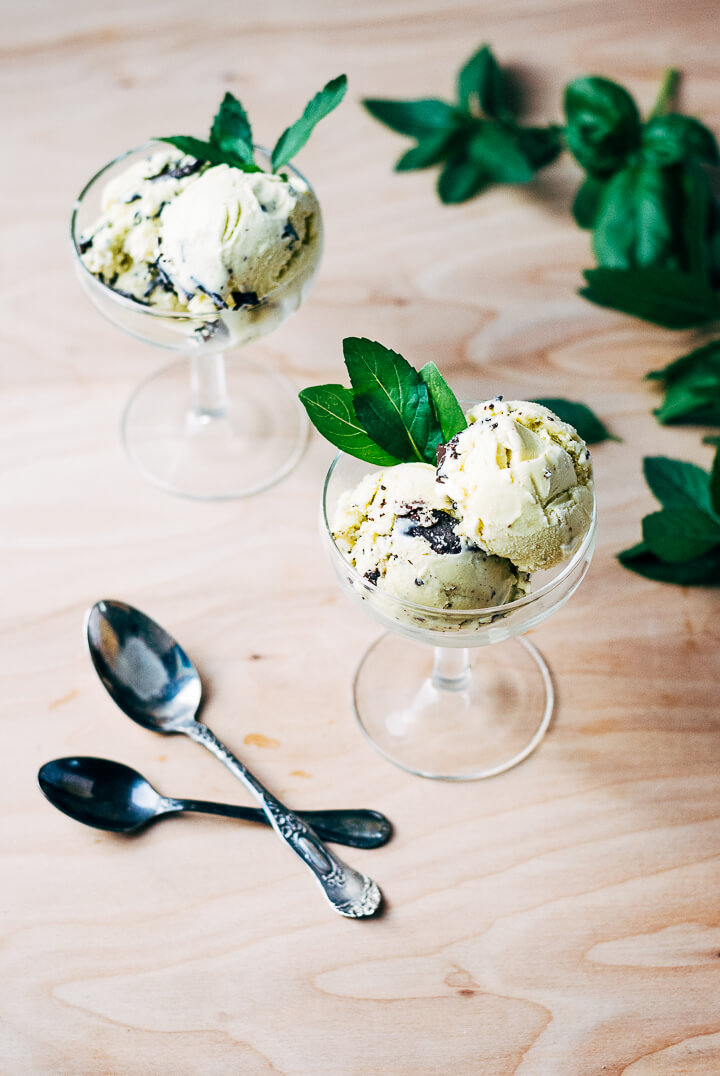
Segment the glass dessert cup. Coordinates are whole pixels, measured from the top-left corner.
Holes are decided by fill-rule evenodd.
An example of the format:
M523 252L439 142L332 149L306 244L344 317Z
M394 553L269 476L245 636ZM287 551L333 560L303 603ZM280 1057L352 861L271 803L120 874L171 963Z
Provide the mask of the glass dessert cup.
M360 661L353 683L353 707L360 727L371 744L387 759L414 775L460 782L499 775L524 760L540 744L552 718L554 695L550 670L536 646L521 637L568 601L586 574L595 546L598 514L594 506L591 526L569 560L553 570L533 573L531 593L505 605L481 609L445 610L415 604L382 591L353 569L334 542L331 525L340 495L377 468L340 452L329 469L323 492L323 531L335 573L342 588L388 631L372 644Z
M322 220L318 210L313 254L298 272L288 274L274 290L262 297L258 305L201 314L160 310L120 294L94 276L80 259L79 243L100 215L100 199L105 184L138 160L165 146L152 142L112 160L87 183L74 206L71 224L72 247L78 278L92 301L110 322L134 337L183 356L150 376L132 393L121 418L121 433L128 455L147 480L171 493L202 500L229 499L254 494L283 478L301 458L309 427L292 382L272 368L226 352L246 345L280 327L304 302L317 274L322 252ZM255 158L262 167L270 168L267 153L258 147ZM304 178L289 165L285 172Z

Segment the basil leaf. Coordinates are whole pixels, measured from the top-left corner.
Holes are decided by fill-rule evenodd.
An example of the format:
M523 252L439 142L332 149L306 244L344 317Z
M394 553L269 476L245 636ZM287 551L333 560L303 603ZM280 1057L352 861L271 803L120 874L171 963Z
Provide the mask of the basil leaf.
M446 204L458 204L468 200L476 195L488 185L489 178L479 165L470 160L465 149L457 152L447 160L438 178L437 189L441 201Z
M534 177L534 170L517 144L511 129L496 123L481 122L470 138L467 146L468 158L484 175L494 182L507 183L526 183Z
M229 92L224 97L219 110L214 118L210 134L210 141L224 152L235 156L247 163L254 163L252 133L248 117L241 103Z
M587 405L561 398L539 398L534 401L544 406L551 410L563 421L568 423L574 427L582 439L588 444L595 444L609 440L618 441L622 440L610 432L604 424Z
M335 109L343 99L347 88L347 76L343 74L328 82L308 103L301 117L283 132L273 148L271 156L271 165L274 172L290 161L307 142L316 124Z
M607 180L588 175L576 194L573 204L572 210L574 218L579 227L586 229L592 229L595 225L606 188Z
M670 563L661 560L649 550L644 541L620 553L617 558L623 566L649 579L683 585L710 585L720 583L720 548L705 555L681 562Z
M442 439L442 443L446 443L454 436L467 427L467 422L463 411L452 390L440 373L435 363L429 362L420 369L419 374L426 386L430 397L435 415L440 425Z
M320 433L335 446L348 454L375 465L382 466L396 465L400 461L373 442L359 423L354 406L352 392L340 384L330 384L311 387L300 392L299 397L307 413L310 420Z
M513 113L509 105L505 77L489 46L485 45L475 52L460 70L457 82L457 95L459 106L476 117L481 112L490 117L500 120L508 121L512 119Z
M653 268L620 269L598 268L583 272L587 285L578 292L587 300L602 306L609 307L671 329L686 329L717 320L720 316L720 295L699 278L677 270Z
M375 118L398 133L412 136L418 139L451 129L457 125L459 119L456 109L442 100L429 98L420 100L398 101L379 99L365 99L363 103L365 107Z
M395 171L406 171L422 169L438 163L443 157L447 148L454 136L452 131L443 131L436 134L426 136L398 159L395 165Z
M567 124L565 136L568 147L579 163L589 172L600 175L610 173L621 167L630 153L638 146L640 138L640 117L634 100L624 88L609 80L597 77L578 78L565 87L564 102Z
M672 509L680 511L690 508L697 508L705 512L711 512L712 508L709 489L709 478L707 473L699 466L686 462L664 457L646 457L643 462L644 475L651 491L665 509Z
M362 338L346 338L343 342L344 357L355 395L354 400L357 416L369 434L381 447L400 459L415 459L426 462L435 462L436 448L441 441L440 431L433 413L427 388L417 371L400 355L376 342Z
M676 233L674 225L674 214L677 192L671 177L666 171L657 168L631 166L619 172L606 184L594 222L593 248L600 265L607 268L624 269L659 266L676 269Z
M671 113L649 120L644 126L642 133L642 155L644 160L651 164L662 167L690 160L698 160L711 165L720 164L720 155L715 137L708 128L693 117Z
M720 522L705 512L695 507L685 507L681 510L664 509L643 518L642 525L643 540L650 551L662 560L673 563L687 560L706 554L720 543Z

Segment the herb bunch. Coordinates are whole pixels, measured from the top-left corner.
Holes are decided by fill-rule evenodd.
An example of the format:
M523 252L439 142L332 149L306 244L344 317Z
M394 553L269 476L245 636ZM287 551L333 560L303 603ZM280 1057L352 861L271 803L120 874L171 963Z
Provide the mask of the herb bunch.
M531 180L539 169L552 162L561 151L559 129L551 125L544 127L526 127L518 123L508 80L489 47L484 44L467 62L458 74L455 100L451 103L435 98L405 101L366 99L363 103L373 116L398 133L414 138L416 144L401 156L395 166L398 171L417 170L442 163L437 188L442 201L449 204L465 202L493 183L525 183Z
M645 122L630 92L606 78L592 76L575 79L564 88L565 126L522 127L511 105L509 79L485 44L464 65L457 78L457 100L451 104L434 98L414 101L365 100L365 106L380 122L418 141L395 165L401 171L443 163L437 187L442 202L464 202L492 183L525 183L566 148L587 174L574 199L573 216L580 227L591 230L597 268L586 271L582 295L589 300L671 328L687 328L720 319L720 208L708 171L720 163L718 145L712 132L696 119L670 110L679 76L674 70L666 72L656 104Z
M627 568L650 579L681 584L720 584L720 448L716 453L711 473L691 463L660 457L649 457L644 460L645 478L652 492L662 505L662 509L644 517L642 521L642 542L619 554L619 560Z
M213 121L207 141L184 135L164 136L156 139L171 144L186 154L213 165L226 164L245 172L257 172L264 171L255 163L252 130L248 116L240 101L227 92ZM306 143L318 122L338 106L346 93L347 77L343 74L330 81L310 100L299 119L280 135L271 153L271 172L276 173L293 158Z

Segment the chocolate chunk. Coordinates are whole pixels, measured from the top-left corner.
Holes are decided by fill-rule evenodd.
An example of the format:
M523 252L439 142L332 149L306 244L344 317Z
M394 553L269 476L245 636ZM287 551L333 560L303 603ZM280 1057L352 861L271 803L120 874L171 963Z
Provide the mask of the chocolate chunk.
M84 239L79 240L77 245L80 254L84 254L92 247L93 243L93 239L91 236L90 238Z
M289 219L285 226L282 234L282 238L289 238L292 242L299 241L299 236L296 230Z
M192 281L195 285L198 291L207 296L213 301L218 309L227 309L228 304L223 299L219 293L213 292L206 288L193 277Z
M443 444L438 444L436 451L436 458L437 468L441 467L446 455L447 450L447 446Z
M180 179L198 172L203 166L203 162L194 158L189 164L171 167L170 163L166 163L158 173L147 178L150 182L161 178L165 179L167 178Z
M126 199L124 204L131 204L136 201L141 199L141 195L138 193L134 193L130 198Z
M368 581L375 586L380 575L380 572L378 568L373 569L373 570L366 572L364 576Z
M429 524L422 521L413 521L406 525L404 532L411 537L418 537L424 539L436 554L455 555L460 554L462 550L461 540L455 531L456 521L447 513L441 510L431 509L428 514L432 520ZM412 515L408 513L409 519L413 519Z
M149 218L154 220L159 218L163 210L168 203L167 201L162 201L155 213Z
M231 309L236 310L246 306L254 306L258 305L260 301L256 292L252 291L232 291L231 296L234 305Z
M423 586L425 581L419 578L416 578L414 581L416 586Z

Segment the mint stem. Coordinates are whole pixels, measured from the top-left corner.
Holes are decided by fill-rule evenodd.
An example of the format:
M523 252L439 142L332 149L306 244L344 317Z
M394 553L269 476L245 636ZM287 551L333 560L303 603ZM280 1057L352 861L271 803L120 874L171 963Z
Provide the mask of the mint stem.
M649 117L651 119L664 115L671 110L675 104L675 100L680 81L682 76L679 70L672 68L668 68L664 72L658 95Z

